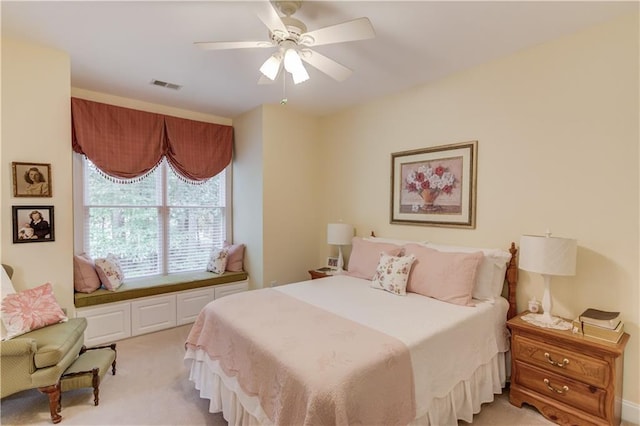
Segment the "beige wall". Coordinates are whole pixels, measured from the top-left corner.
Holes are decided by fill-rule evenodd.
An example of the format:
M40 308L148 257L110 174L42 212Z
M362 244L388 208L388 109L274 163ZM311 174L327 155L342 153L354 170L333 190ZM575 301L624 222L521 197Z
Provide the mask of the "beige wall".
M318 157L321 150L318 125L319 120L296 112L286 106L274 105L265 105L234 119L235 136L234 171L234 236L236 240L246 242L248 248L246 265L252 288L259 288L299 281L310 278L307 271L318 266L315 260L319 258L317 241L323 237L318 208L322 203L318 197L323 166Z
M375 230L378 235L474 246L505 247L525 233L543 233L548 228L558 236L575 237L579 243L577 276L568 278L554 277L551 284L555 313L572 319L588 307L621 311L631 338L625 357L624 399L636 404L640 401L638 347L640 342L639 323L639 122L638 15L629 17L530 49L433 83L323 119L325 153L324 163L333 165L326 177L323 195L328 221L340 217L356 226L359 236ZM477 227L473 230L397 225L389 224L390 174L390 154L394 152L478 139ZM543 297L543 277L521 272L517 307L522 311L531 296Z
M60 304L68 308L73 306L73 267L71 259L73 246L72 195L72 173L70 111L70 59L66 53L2 38L2 113L0 193L2 209L0 209L0 245L2 249L1 262L14 266L14 285L18 291L50 282ZM12 209L13 205L52 205L54 209L54 221L55 241L23 244L12 244ZM13 161L45 163L51 164L52 198L13 198L11 165Z

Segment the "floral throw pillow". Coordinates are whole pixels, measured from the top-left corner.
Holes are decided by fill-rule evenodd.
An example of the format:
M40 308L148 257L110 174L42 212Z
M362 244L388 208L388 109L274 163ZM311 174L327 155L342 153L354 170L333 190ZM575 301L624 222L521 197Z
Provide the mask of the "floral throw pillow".
M212 252L206 270L217 274L221 274L225 272L227 264L229 252L227 248L215 248Z
M106 258L97 258L94 262L96 271L102 284L107 290L116 291L122 284L124 280L124 274L118 259L112 254L108 254Z
M16 293L7 295L2 300L1 306L2 312L2 321L7 331L7 335L2 340L6 340L52 324L67 321L67 317L59 305L53 293L51 283L46 283L41 286Z
M397 295L406 295L406 289L408 278L412 265L415 260L415 256L411 255L398 257L389 255L381 252L379 262L375 273L372 279L371 287L387 291Z

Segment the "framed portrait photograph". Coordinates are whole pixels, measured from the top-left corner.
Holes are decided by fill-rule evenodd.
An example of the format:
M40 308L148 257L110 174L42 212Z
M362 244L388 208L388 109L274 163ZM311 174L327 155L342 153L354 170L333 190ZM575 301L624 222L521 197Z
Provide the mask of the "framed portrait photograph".
M13 187L14 197L52 197L51 165L44 163L34 163L12 162L13 180Z
M55 240L54 227L54 206L12 206L13 218L13 243L23 243L50 242Z
M476 204L477 148L477 141L466 142L394 153L391 154L391 223L447 227L475 228Z

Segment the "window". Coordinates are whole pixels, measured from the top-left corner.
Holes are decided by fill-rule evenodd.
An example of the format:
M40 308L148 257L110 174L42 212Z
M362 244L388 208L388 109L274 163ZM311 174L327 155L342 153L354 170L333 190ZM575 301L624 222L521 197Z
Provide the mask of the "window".
M86 157L77 155L76 169L78 177L76 189L80 205L76 204L76 244L81 244L82 250L93 258L104 257L111 252L119 258L126 278L200 270L204 271L212 248L222 246L227 234L227 175L229 167L204 183L195 185L185 182L175 174L164 159L156 169L143 179L129 183L117 183L103 175Z

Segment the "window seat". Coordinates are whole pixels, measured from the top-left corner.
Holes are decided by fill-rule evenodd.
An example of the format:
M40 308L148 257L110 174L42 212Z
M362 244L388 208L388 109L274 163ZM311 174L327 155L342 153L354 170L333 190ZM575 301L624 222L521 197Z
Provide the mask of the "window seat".
M102 288L91 293L83 293L75 292L74 297L74 304L76 308L80 308L140 298L185 290L189 290L247 280L248 274L244 272L227 272L220 274L204 271L193 272L143 278L126 281L115 291L110 291Z

